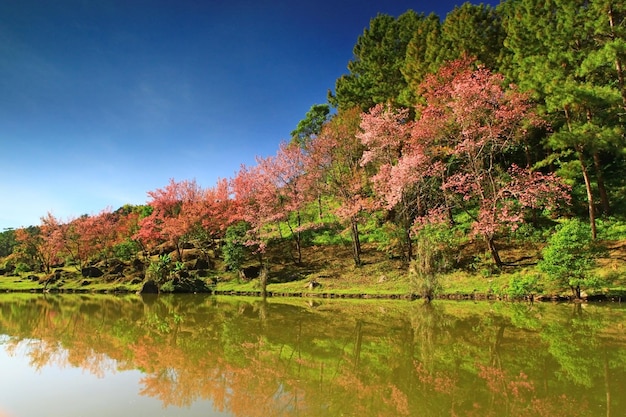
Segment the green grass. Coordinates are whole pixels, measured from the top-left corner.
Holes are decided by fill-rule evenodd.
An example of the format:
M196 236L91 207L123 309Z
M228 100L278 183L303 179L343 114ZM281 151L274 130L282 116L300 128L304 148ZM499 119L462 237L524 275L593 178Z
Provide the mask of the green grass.
M285 239L274 246L265 256L270 266L267 291L276 294L396 295L401 296L416 292L409 278L407 265L398 259L393 259L378 249L376 243L363 244L363 266L357 268L353 262L350 244L309 244L304 248L302 265L295 265L288 254L294 250L292 240ZM535 266L542 245L526 243L522 245L503 246L501 255L504 261L515 265L505 267L503 271L496 271L489 256L485 254L480 245L467 245L459 255L462 259L463 268L439 276L442 294L482 294L505 295L513 276L523 277L539 274ZM51 291L79 292L137 292L142 284L130 284L130 278L121 278L110 281L100 278L83 278L73 267L63 268L67 276L62 282L52 283L46 288ZM597 273L608 283L603 287L595 293L626 294L626 239L607 241L610 255L598 261ZM236 272L223 272L223 265L218 261L215 271L210 273L210 279L219 277L216 290L227 292L257 292L261 290L258 280L241 281ZM17 276L0 276L0 291L43 291L44 284L29 279L27 275L34 275L43 280L45 274L24 273ZM552 295L569 295L569 289L555 287L544 277L541 282L544 293ZM309 290L308 285L311 280L317 281L322 286ZM621 223L609 230L613 234L621 234ZM258 265L257 258L251 258L247 265ZM593 291L585 290L590 296Z

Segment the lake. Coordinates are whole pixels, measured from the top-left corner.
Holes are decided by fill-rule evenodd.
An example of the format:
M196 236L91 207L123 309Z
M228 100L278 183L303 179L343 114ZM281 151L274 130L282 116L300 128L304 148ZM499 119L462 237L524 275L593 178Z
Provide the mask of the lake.
M177 295L153 297L97 295L0 294L0 417L149 416L498 416L623 416L626 409L626 307L622 304L540 304L436 301L429 306L417 301L270 299Z

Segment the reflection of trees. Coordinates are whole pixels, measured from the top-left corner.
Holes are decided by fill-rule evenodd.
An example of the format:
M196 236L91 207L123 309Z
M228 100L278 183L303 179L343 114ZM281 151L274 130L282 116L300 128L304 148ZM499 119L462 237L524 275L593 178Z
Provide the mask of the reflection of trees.
M562 308L542 305L436 303L429 305L402 303L321 303L310 305L293 300L290 304L242 299L218 299L204 296L164 297L143 300L133 297L61 296L18 296L0 302L0 333L10 334L13 348L28 343L33 365L79 366L99 376L120 369L140 369L143 373L141 394L159 398L165 406L187 406L199 399L210 399L217 409L237 416L400 415L514 416L529 415L571 416L588 415L590 410L608 404L606 416L624 406L616 393L625 391L626 335L616 323L624 323L624 310L589 307L576 315Z

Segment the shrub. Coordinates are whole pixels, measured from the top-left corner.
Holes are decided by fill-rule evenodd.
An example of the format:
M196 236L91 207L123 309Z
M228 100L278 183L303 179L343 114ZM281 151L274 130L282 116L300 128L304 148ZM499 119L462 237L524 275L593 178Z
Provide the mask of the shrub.
M24 262L20 262L16 264L14 272L17 274L23 273L32 272L32 269L30 265Z
M224 244L222 248L222 252L226 266L230 270L239 270L245 259L247 250L245 245L246 235L249 229L249 225L243 221L227 227L224 239Z
M147 271L149 277L155 280L158 284L164 283L167 279L171 271L171 259L169 255L161 255L156 262L151 262L149 266Z
M411 263L409 274L412 287L427 301L432 300L440 288L438 277L441 273L450 270L454 263L454 253L459 248L455 244L456 240L453 231L448 227L444 225L431 225L422 228L416 236L415 251L415 259Z
M538 265L539 269L547 274L548 278L563 287L569 287L575 298L581 299L581 288L598 288L603 284L602 280L596 275L591 272L596 263L596 259L604 253L603 248L592 240L590 227L587 223L583 223L576 219L572 219L562 223L548 241L547 245L542 252L543 258Z
M529 297L532 299L534 295L542 290L539 277L538 275L515 274L510 280L507 292L508 296L513 299L521 299Z
M129 239L118 244L113 247L113 252L116 258L125 261L129 261L133 259L136 255L139 252L140 248L139 244L135 241Z

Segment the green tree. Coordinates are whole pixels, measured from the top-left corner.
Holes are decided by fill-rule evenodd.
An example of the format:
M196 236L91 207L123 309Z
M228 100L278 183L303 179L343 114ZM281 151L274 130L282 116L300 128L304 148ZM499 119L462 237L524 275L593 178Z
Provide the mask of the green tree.
M619 72L614 67L618 53L614 53L611 58L599 51L604 50L599 32L604 32L606 36L619 36L619 30L611 32L609 23L602 29L588 22L603 20L609 22L608 12L598 10L597 4L606 2L590 2L583 0L521 0L502 3L501 10L507 35L504 43L506 48L501 65L506 75L523 89L531 91L552 123L553 134L548 136L545 143L552 152L545 163L554 163L561 167L561 174L577 184L582 184L578 178L582 177L587 204L592 236L596 237L596 193L600 196L602 210L607 214L610 209L609 198L605 178L606 168L621 160L624 147L623 121L619 117L624 110L622 96L619 85Z
M381 13L370 21L370 25L358 39L353 51L355 58L348 63L349 74L341 76L336 82L335 93L329 93L329 103L341 110L347 110L357 106L362 110L367 110L377 104L389 101L398 102L401 93L405 90L407 85L402 72L404 65L407 47L424 16L409 10L397 18Z
M305 118L300 121L297 126L291 133L292 141L296 142L303 146L309 141L320 133L323 125L328 119L330 111L330 108L328 104L314 104L306 114Z
M247 223L242 221L232 225L227 228L222 249L225 265L231 270L239 270L245 259L247 252L247 248L245 244L247 232L249 231L250 227Z
M590 226L576 219L572 219L561 224L549 240L547 245L542 252L543 258L538 265L539 269L547 275L549 280L561 286L568 287L576 299L580 299L582 288L596 288L603 283L592 271L596 263L596 258L602 254L600 247L592 240L589 231Z
M446 17L441 26L441 37L439 42L437 59L439 66L447 62L467 56L473 57L481 64L492 70L496 70L503 47L505 35L499 14L493 7L484 4L476 5L466 2L462 6L454 8Z
M461 7L456 7L448 14L442 23L437 15L432 14L419 20L407 48L403 71L408 88L401 101L405 104L415 104L419 96L419 86L427 75L436 73L440 67L451 61L465 57L473 57L477 63L493 70L497 70L500 56L503 50L503 42L505 35L499 14L495 9L487 5L474 5L470 3L464 3Z
M17 242L15 236L15 229L9 228L0 233L0 258L5 257L13 253L13 249L17 246Z
M417 103L417 95L420 85L426 76L435 72L439 67L437 58L441 35L441 22L439 16L432 14L420 19L414 32L412 37L407 46L404 65L402 72L408 87L401 94L401 101L404 105Z

